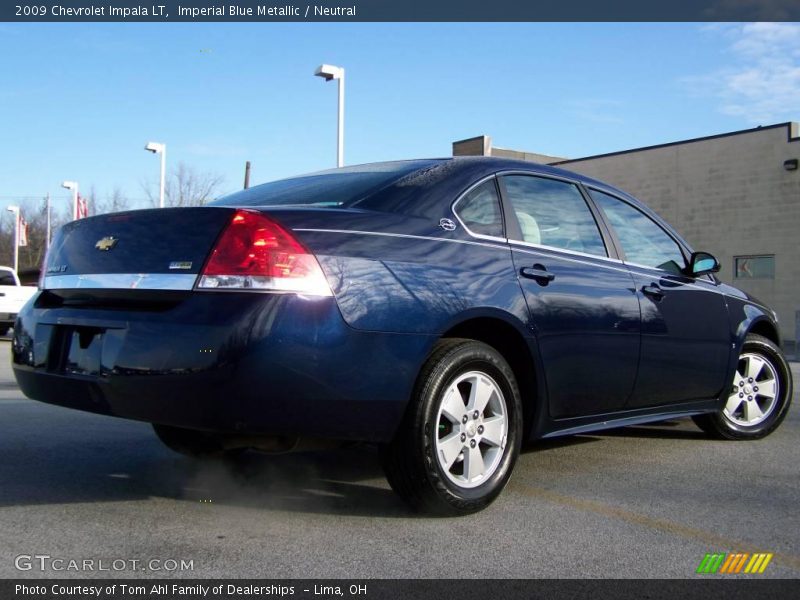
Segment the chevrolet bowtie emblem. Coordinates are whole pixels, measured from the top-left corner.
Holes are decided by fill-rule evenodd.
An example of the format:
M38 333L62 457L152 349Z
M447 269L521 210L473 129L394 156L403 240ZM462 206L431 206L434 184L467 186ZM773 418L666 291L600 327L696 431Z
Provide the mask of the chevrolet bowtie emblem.
M118 240L112 236L108 236L101 239L95 244L95 248L102 251L107 251L113 248L117 244Z

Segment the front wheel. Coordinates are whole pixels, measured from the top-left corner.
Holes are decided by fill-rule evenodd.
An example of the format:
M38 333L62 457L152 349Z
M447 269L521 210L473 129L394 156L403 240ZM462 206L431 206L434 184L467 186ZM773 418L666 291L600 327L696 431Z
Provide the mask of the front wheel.
M390 485L414 509L452 515L473 513L484 508L498 496L510 477L521 444L522 416L520 393L512 370L499 352L484 343L463 339L447 339L439 342L421 371L409 411L394 440L381 450L382 462Z
M745 340L724 406L716 413L701 415L692 418L702 430L717 437L736 440L757 439L767 436L778 427L785 417L792 399L792 378L789 365L780 348L768 339L756 334L749 334Z

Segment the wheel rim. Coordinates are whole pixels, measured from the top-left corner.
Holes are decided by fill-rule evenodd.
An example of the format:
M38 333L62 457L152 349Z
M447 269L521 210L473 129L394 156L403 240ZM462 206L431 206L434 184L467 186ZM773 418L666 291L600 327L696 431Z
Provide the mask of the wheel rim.
M724 416L733 423L740 426L752 427L761 423L770 416L776 406L780 391L780 385L776 368L768 358L761 354L745 353L740 356L732 384L732 389L723 411Z
M506 402L500 387L488 374L472 370L457 377L443 393L438 412L435 433L435 446L437 459L441 469L452 483L462 488L473 488L485 483L497 469L502 459L507 440L508 426Z

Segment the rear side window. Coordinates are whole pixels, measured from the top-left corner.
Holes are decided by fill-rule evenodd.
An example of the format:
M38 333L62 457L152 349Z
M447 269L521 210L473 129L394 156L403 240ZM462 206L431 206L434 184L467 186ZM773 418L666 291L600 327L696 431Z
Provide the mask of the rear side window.
M494 178L479 185L462 197L455 206L455 212L468 229L475 234L497 237L504 237L503 230L503 224L500 206L500 202Z
M532 176L503 176L505 189L520 226L522 234L522 241L536 244L601 256L608 256L599 228L584 198L576 186L567 182Z
M595 202L600 206L617 234L627 261L648 267L664 270L677 275L682 273L686 266L684 255L676 241L648 216L633 206L617 198L593 189L589 191Z

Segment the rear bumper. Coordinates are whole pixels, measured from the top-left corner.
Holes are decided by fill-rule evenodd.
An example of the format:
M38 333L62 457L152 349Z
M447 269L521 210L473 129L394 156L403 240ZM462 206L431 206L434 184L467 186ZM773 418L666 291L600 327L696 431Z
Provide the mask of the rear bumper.
M188 428L230 433L308 436L383 442L391 439L403 415L418 370L434 340L431 336L357 331L346 325L333 298L306 299L293 294L187 292L175 303L145 310L51 307L40 296L20 313L12 345L12 361L16 378L24 394L36 400L97 413Z

